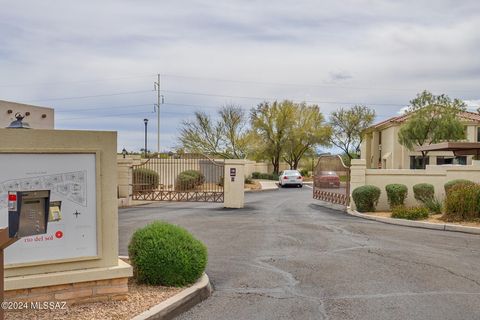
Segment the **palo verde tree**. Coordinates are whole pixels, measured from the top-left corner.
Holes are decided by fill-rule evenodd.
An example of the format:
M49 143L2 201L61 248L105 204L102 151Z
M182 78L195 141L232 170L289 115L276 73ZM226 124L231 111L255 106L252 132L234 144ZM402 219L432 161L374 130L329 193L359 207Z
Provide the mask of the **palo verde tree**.
M286 100L281 102L276 101L272 103L265 102L261 103L255 108L251 110L250 118L251 126L251 136L253 141L255 141L255 146L257 158L262 158L269 159L273 166L274 173L278 173L281 158L292 126L294 122L295 112L295 107L293 102Z
M231 105L226 105L218 112L219 116L216 121L203 112L195 112L195 116L194 120L183 121L181 126L179 140L180 144L179 149L188 152L201 153L224 158L245 158L247 153L247 132L245 127L246 117L244 110L237 106Z
M331 133L331 128L325 124L324 117L319 108L318 105L308 105L304 102L299 104L294 104L295 112L294 120L288 131L288 137L286 140L283 159L288 163L291 169L297 169L300 161L306 152L311 150L318 145L328 146Z
M428 145L442 141L453 141L465 138L465 131L464 126L458 117L458 113L466 111L466 104L462 101L458 99L453 100L444 94L436 96L426 90L416 96L417 97L410 101L410 105L406 112L409 117L399 130L398 138L398 142L412 151L417 147ZM422 151L422 167L425 168L428 151Z
M373 122L375 118L375 111L365 106L357 105L349 109L340 108L338 111L333 111L330 117L331 134L330 143L342 150L349 160L354 159L360 151L360 147L363 137L363 131L369 127Z

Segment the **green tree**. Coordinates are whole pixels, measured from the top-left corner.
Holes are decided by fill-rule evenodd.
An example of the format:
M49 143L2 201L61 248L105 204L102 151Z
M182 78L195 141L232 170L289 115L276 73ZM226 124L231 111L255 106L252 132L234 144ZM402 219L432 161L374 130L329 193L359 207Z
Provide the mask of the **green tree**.
M294 122L295 112L295 107L293 102L287 100L280 102L276 101L272 103L264 102L251 110L250 118L251 126L251 136L253 141L255 141L255 149L257 158L269 159L273 166L274 173L278 173L281 158L286 144L288 140L288 135Z
M331 128L325 124L324 117L317 105L307 105L305 102L300 104L295 104L295 113L294 120L288 132L288 138L285 144L285 149L283 158L289 165L291 169L297 169L300 161L307 151L311 151L315 146L319 145L328 146L331 133Z
M186 152L190 152L207 154L224 158L246 158L247 152L248 142L247 144L248 134L245 124L247 121L245 113L240 107L232 105L228 105L221 108L218 113L219 117L216 121L203 112L195 112L195 120L183 121L179 139L180 144L179 148Z
M332 131L330 142L335 146L342 150L348 158L350 160L355 158L360 151L360 146L363 139L363 131L373 124L375 117L375 111L365 106L356 105L350 109L341 108L337 111L333 112L330 117L330 124Z
M465 138L465 131L464 126L458 117L458 113L466 110L466 104L462 101L458 99L453 100L444 94L436 96L426 90L416 96L417 97L410 101L410 105L406 112L409 116L405 123L399 130L398 138L398 142L412 151L417 147L428 145L442 141L453 141ZM422 167L425 168L428 151L422 151Z

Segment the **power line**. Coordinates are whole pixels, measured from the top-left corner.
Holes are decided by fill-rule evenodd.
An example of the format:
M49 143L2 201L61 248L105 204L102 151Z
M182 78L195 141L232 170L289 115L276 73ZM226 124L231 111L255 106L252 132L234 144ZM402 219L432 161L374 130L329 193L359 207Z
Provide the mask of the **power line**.
M0 84L0 87L15 87L32 86L55 85L82 83L103 82L119 80L139 78L149 78L154 76L154 74L149 75L127 76L118 77L114 78L93 78L89 80L88 79L71 81L56 81L52 82L34 83L28 83L8 84Z
M193 92L181 91L167 90L163 90L163 92L171 93L175 94L192 95L203 96L218 97L231 98L244 99L261 100L268 101L277 100L277 101L282 99L275 98L246 96L225 95L219 94L209 93ZM340 104L354 104L367 105L388 106L398 106L403 107L408 104L388 103L380 103L358 102L334 101L305 100L296 99L294 100L300 101L300 100L305 102L312 103L317 103ZM291 100L290 98L286 100Z
M139 90L137 91L131 91L114 93L83 96L70 97L54 98L36 100L26 101L29 102L36 102L51 101L72 100L79 99L92 98L101 97L116 96L120 95L137 94L149 92L152 92L152 90Z

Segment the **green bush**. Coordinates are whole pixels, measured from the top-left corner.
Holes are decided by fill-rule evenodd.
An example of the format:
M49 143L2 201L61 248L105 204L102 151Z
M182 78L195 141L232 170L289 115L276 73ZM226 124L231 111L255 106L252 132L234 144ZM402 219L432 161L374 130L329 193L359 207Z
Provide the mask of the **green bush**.
M423 203L429 202L433 201L435 193L433 184L423 183L419 183L421 184L416 184L413 186L413 190L415 199Z
M244 182L246 184L253 184L253 182L251 178L249 177L245 177Z
M180 191L185 191L194 189L197 186L202 185L205 181L205 177L201 172L194 170L188 170L180 173L177 177L175 186L175 190Z
M398 206L403 206L406 198L408 194L408 189L406 185L400 184L389 184L385 187L386 193L387 191L387 196L390 207L391 208Z
M469 180L463 179L454 179L456 180L452 180L444 184L445 193L448 194L448 193L454 186L459 185L471 185L475 184L475 183Z
M409 207L409 208L402 206L397 206L392 209L392 212L391 217L400 219L417 220L424 219L428 218L429 214L429 209L425 207L422 206L418 207Z
M138 169L133 169L132 173L133 187L133 192L143 191L148 190L154 190L158 188L159 182L159 174L155 171L150 169L142 168L136 168Z
M300 173L303 177L307 177L309 176L309 172L308 169L302 169L299 171Z
M449 189L445 201L445 213L443 217L446 221L466 221L480 218L480 185L474 184L457 184Z
M430 198L432 199L428 199L424 202L424 206L429 209L432 214L441 214L443 209L443 206L441 201L436 198Z
M134 276L138 282L153 285L178 286L184 286L195 282L204 272L207 262L207 250L204 244L195 238L183 228L163 222L158 221L150 224L143 228L136 230L131 239L128 248L130 261L134 269Z
M260 172L253 172L252 174L252 178L255 179L259 179L261 174Z
M352 197L355 203L356 207L359 212L372 212L374 211L381 193L381 191L378 187L371 185L367 185L358 187L352 191Z

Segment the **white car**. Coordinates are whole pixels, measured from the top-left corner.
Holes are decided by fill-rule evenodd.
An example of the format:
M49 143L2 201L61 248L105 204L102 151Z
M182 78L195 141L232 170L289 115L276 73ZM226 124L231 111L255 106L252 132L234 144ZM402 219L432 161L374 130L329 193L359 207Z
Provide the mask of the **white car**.
M281 172L280 171L279 180L279 186L282 187L289 185L294 185L299 187L303 187L303 178L299 171L295 170L285 170Z

